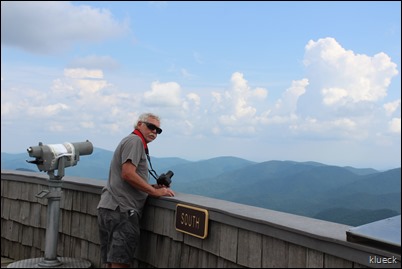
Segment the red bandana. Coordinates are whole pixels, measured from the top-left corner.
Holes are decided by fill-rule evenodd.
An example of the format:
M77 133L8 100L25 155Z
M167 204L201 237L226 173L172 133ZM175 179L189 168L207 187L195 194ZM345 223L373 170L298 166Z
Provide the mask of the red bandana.
M143 135L139 130L135 129L132 133L140 137L143 143L146 154L149 154L149 152L146 141Z

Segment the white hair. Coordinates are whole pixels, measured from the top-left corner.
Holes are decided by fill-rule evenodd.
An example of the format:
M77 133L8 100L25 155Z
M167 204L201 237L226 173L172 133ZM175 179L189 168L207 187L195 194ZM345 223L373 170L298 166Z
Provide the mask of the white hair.
M158 115L151 113L144 113L140 115L137 121L135 126L137 126L139 122L147 122L149 118L151 118L155 119L160 122L160 117Z

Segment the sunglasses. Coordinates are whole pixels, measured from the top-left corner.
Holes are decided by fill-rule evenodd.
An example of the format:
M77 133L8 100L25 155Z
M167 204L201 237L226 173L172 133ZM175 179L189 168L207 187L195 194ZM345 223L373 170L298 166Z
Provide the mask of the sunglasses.
M157 134L161 134L162 133L162 129L158 127L151 123L147 122L143 122L147 127L148 129L152 131L156 130Z

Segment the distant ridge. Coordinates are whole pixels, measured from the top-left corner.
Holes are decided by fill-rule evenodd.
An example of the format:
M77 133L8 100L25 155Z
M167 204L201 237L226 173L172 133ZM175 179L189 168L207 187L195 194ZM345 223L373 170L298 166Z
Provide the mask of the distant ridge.
M175 191L206 196L270 209L315 218L356 226L369 222L401 214L401 167L381 172L371 168L356 168L349 166L341 167L312 161L304 162L271 160L259 163L232 156L224 156L198 161L190 161L175 157L162 158L151 156L152 167L160 174L172 169L174 173L171 186ZM110 161L114 152L95 147L91 155L81 157L77 166L65 168L65 175L106 180L108 176ZM2 169L29 171L38 171L36 165L25 162L30 159L27 153L15 154L1 153L1 163ZM151 183L156 180L150 178Z

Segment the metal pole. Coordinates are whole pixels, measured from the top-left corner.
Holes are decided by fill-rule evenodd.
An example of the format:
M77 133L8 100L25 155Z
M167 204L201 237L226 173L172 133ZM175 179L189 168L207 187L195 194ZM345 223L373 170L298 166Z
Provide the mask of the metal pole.
M45 244L45 255L43 261L37 264L40 267L51 267L53 268L62 265L62 263L57 257L57 249L58 237L59 225L60 207L60 203L62 191L61 192L62 183L61 179L64 175L64 157L59 159L58 169L59 167L59 173L56 177L53 170L48 172L50 178L49 181L49 188L50 192L46 195L48 199L47 218L47 224Z

